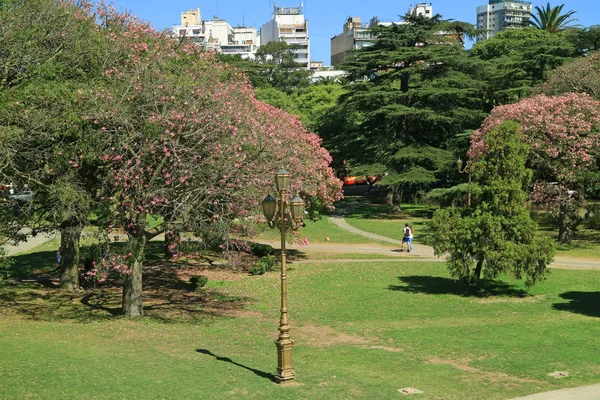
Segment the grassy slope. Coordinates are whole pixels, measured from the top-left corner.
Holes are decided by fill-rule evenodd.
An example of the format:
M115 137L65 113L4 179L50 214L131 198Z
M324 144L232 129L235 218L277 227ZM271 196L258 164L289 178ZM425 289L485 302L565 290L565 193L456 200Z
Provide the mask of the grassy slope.
M407 205L403 205L403 212L399 214L393 211L391 207L385 205L368 203L363 206L348 212L345 217L346 222L352 226L365 231L374 233L394 239L398 240L402 240L405 223L411 224L415 233L415 242L421 242L425 239L427 235L425 227L425 223L430 217L433 212L429 209L421 206Z
M0 330L0 397L5 398L258 398L397 398L399 387L416 387L426 392L418 398L471 399L501 399L533 392L596 383L600 372L597 356L600 352L599 297L600 271L553 271L547 282L533 289L530 297L520 297L522 287L499 284L491 285L496 294L488 297L464 297L464 288L449 279L443 264L406 262L329 264L290 264L289 297L292 336L297 342L293 356L298 382L283 388L270 382L276 361L274 342L278 320L278 274L210 281L211 302L182 303L177 311L164 312L168 299L147 297L147 317L142 320L127 320L111 317L110 311L118 308L119 296L110 297L100 308L88 308L79 301L84 294L52 296L53 292L25 287L1 289ZM556 370L567 370L572 377L559 380L546 376ZM230 300L249 297L245 306Z
M306 226L302 228L296 233L298 238L302 238L307 237L311 243L326 243L333 244L337 243L352 244L356 244L373 243L373 241L358 235L346 231L332 224L325 215L323 218L317 221L305 221ZM278 229L263 231L258 237L259 240L280 240L280 234Z

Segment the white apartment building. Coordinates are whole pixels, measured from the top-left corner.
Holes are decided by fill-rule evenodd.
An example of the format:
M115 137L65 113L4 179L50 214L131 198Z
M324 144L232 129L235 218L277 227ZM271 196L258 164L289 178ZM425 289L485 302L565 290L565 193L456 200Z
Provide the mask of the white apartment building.
M352 50L372 45L375 42L376 38L371 29L372 23L378 23L375 16L370 22L370 23L363 26L361 17L357 16L349 17L345 24L344 24L342 33L331 38L330 45L331 58L330 61L332 66L342 63Z
M410 14L414 16L422 16L427 18L431 18L433 14L433 8L431 2L429 5L426 3L420 3L415 5L411 5L409 9L409 14Z
M212 50L226 54L235 55L239 55L243 58L254 59L257 50L260 44L259 37L256 28L252 27L248 28L244 27L233 27L226 21L215 17L211 20L202 20L199 7L194 10L189 10L181 13L181 25L174 25L172 29L174 36L187 38L203 46L208 50Z
M487 30L478 36L477 41L484 40L494 37L496 33L508 29L519 29L523 27L524 22L531 18L532 5L531 1L523 0L489 0L489 4L477 7L477 29Z
M275 6L271 20L260 27L260 43L263 45L273 41L284 41L288 44L298 45L298 49L294 51L294 56L295 60L301 67L310 69L310 40L308 34L308 22L305 18L303 12L302 7L279 7Z
M221 45L220 50L223 54L238 55L246 59L254 59L256 52L260 46L260 37L255 27L234 27L232 29L233 39L226 45Z
M353 50L372 45L376 41L376 37L372 32L371 28L377 25L386 26L405 24L405 21L386 22L378 20L376 16L371 19L368 24L363 25L361 17L354 16L348 18L343 27L342 33L331 38L331 65L333 66L343 62L350 53ZM420 3L410 7L408 13L415 16L423 16L427 18L431 18L433 14L432 4Z

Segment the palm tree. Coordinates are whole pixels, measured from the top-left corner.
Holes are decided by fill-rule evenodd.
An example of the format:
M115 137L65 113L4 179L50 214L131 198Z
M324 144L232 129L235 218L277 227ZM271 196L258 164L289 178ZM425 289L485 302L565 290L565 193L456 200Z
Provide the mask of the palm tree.
M526 25L537 27L539 29L555 33L554 32L562 31L568 27L571 22L578 21L575 18L569 19L576 11L571 10L561 16L564 5L565 4L551 8L549 2L545 8L541 8L537 6L535 8L537 15L531 14L532 19L526 21Z

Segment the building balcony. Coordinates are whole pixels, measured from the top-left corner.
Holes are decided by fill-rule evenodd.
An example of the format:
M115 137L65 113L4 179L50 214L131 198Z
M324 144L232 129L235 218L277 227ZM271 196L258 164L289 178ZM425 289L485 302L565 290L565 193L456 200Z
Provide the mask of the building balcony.
M291 44L308 45L310 41L308 40L310 39L300 39L296 38L282 37L281 39L286 41L286 43Z
M225 54L234 54L247 53L251 53L252 51L252 46L242 45L222 45L221 48L221 52Z
M285 38L283 37L288 38L303 39L307 39L308 37L308 32L296 33L288 33L280 32L278 37Z

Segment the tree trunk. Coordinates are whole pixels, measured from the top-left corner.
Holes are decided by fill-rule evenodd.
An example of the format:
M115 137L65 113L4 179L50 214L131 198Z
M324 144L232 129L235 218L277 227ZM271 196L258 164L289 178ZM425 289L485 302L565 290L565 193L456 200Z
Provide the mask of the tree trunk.
M470 283L471 286L475 286L479 285L480 279L481 274L484 260L481 256L477 262L477 263L476 267L473 272Z
M61 247L60 251L61 256L60 267L60 289L71 290L79 289L79 271L78 267L79 261L79 254L80 238L82 230L82 226L78 225L68 226L60 228L61 238Z
M410 76L410 74L406 72L403 72L401 76L401 85L400 90L404 93L408 92L409 88Z
M568 243L571 241L570 232L570 220L569 216L565 211L560 213L558 219L558 229L559 227L558 242L561 243Z
M404 185L402 184L400 185L399 186L399 192L397 198L397 206L399 211L403 210L402 209L403 193Z
M403 189L403 185L401 184L399 185L394 185L393 187L392 198L392 202L393 210L397 212L401 212L402 211L401 207L402 205Z
M130 266L131 270L125 277L123 285L122 314L129 317L143 316L142 291L142 274L143 260L147 239L144 230L144 224L140 224L140 221L145 221L145 214L142 218L138 217L135 232L129 236L133 261Z
M386 198L385 201L386 205L393 206L394 202L394 190L393 186L388 186L386 194Z

